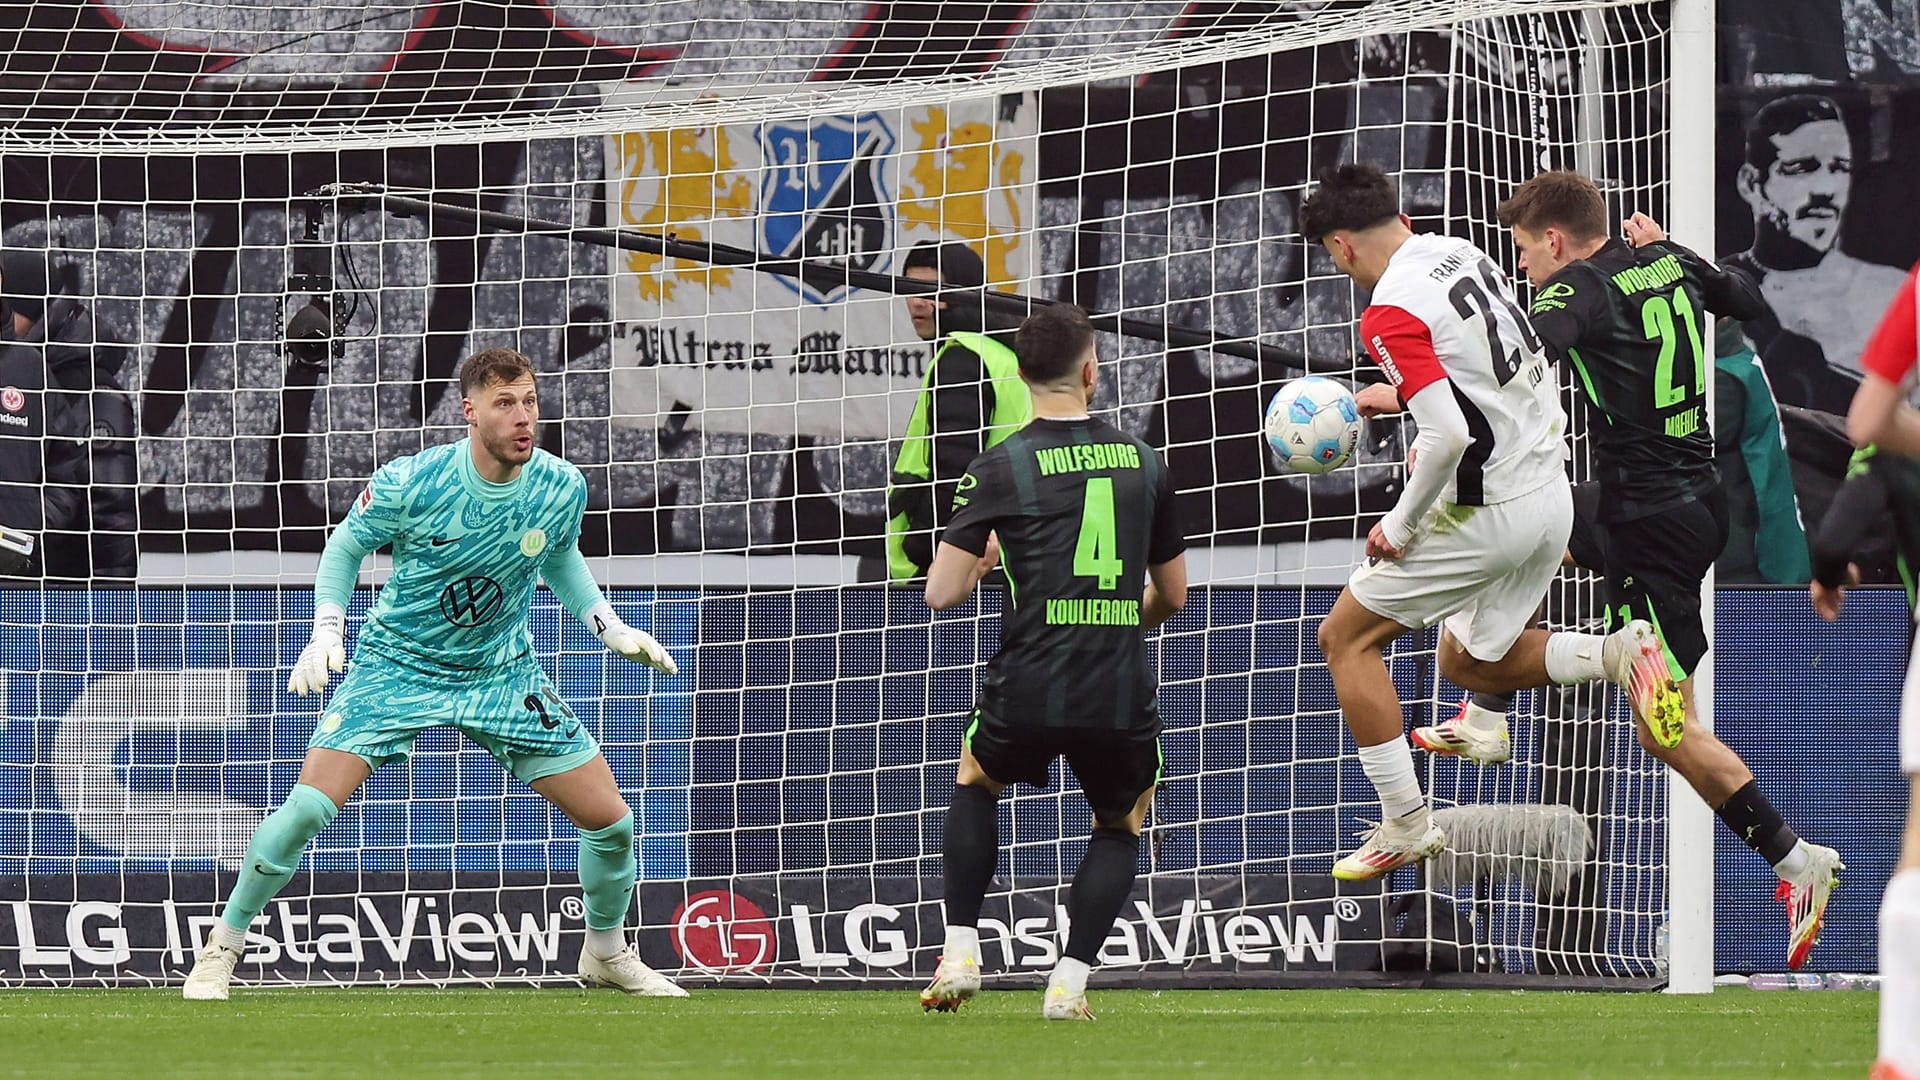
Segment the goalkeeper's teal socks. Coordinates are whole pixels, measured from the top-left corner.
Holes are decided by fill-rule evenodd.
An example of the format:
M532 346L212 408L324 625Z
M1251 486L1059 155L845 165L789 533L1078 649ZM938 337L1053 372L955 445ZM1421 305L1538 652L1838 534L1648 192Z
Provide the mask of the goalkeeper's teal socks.
M624 925L633 899L637 870L634 842L633 816L631 810L618 821L602 829L580 831L577 870L581 885L589 943L602 960L625 945ZM617 940L618 946L608 949Z
M283 805L263 820L252 835L240 875L221 916L226 927L241 934L291 878L306 847L335 817L339 808L320 789L296 783Z

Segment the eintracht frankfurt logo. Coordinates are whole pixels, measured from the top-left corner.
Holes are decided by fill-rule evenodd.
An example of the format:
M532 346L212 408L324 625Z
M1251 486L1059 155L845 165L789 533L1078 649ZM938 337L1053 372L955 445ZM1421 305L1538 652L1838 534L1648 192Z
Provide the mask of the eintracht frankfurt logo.
M16 413L20 412L25 408L26 402L25 394L15 386L7 386L0 389L0 407L9 412Z
M778 940L774 925L756 904L727 890L697 892L674 912L672 935L675 950L686 963L711 973L753 972L768 968L776 959Z
M440 603L444 617L453 624L464 627L477 627L489 621L503 606L504 595L499 585L490 578L477 576L460 579L447 586L441 594Z

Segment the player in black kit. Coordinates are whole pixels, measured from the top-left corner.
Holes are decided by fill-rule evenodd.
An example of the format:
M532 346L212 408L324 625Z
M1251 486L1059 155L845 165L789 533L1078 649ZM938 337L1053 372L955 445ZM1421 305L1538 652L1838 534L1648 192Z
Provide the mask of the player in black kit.
M1042 1014L1049 1019L1090 1019L1085 993L1088 972L1133 886L1139 837L1159 775L1157 688L1141 633L1169 619L1186 602L1185 546L1167 468L1149 446L1087 413L1098 380L1093 331L1083 311L1066 305L1037 311L1022 324L1015 342L1022 376L1031 391L1035 420L975 460L961 480L926 583L926 602L938 611L961 603L998 560L1008 578L1000 647L988 665L966 733L943 843L947 933L938 972L920 997L924 1009L955 1010L980 989L978 916L998 858L996 799L1009 782L1045 786L1051 761L1064 755L1093 809L1094 829L1069 895L1070 937L1045 994Z
M1775 866L1790 925L1787 966L1798 969L1817 940L1841 859L1834 850L1800 839L1760 790L1748 765L1710 731L1696 726L1691 676L1710 646L1700 610L1701 585L1728 538L1728 506L1719 481L1705 405L1712 362L1710 312L1747 320L1764 308L1758 289L1743 273L1723 271L1667 237L1651 218L1637 213L1623 225L1628 242L1609 238L1605 199L1586 176L1558 170L1528 180L1499 208L1500 223L1512 229L1522 268L1537 289L1529 318L1548 350L1574 371L1589 409L1600 500L1593 520L1576 523L1573 557L1603 575L1607 620L1646 619L1666 645L1668 665L1685 701L1684 714L1637 717L1641 746L1683 776L1733 833ZM1449 724L1505 723L1505 699L1475 696ZM1415 743L1438 751L1445 741L1422 734Z

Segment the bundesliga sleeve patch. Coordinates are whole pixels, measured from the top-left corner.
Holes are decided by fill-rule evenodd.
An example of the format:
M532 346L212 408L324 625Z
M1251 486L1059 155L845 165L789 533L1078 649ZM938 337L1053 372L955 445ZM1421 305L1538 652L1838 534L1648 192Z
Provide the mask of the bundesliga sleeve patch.
M370 507L373 497L373 493L369 484L363 491L357 500L357 504L363 512Z

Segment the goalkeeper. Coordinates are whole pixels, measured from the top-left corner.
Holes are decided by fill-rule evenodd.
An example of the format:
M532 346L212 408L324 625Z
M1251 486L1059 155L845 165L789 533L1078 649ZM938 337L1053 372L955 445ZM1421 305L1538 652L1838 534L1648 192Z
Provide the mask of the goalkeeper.
M588 928L578 967L583 982L647 996L686 996L683 990L642 962L623 929L636 877L633 816L596 741L561 699L534 656L526 617L540 578L612 651L671 675L677 665L649 634L626 625L598 589L577 547L587 491L575 466L534 447L539 411L534 369L526 357L506 348L488 348L464 360L459 377L469 438L392 461L378 470L326 545L316 576L314 630L287 683L295 695L318 694L345 664L345 610L364 556L391 543L394 569L360 635L357 662L324 709L296 783L284 803L257 827L225 910L184 985L187 1000L226 1000L247 928L291 877L306 847L377 767L407 759L418 732L451 723L566 815L580 831L578 867Z

